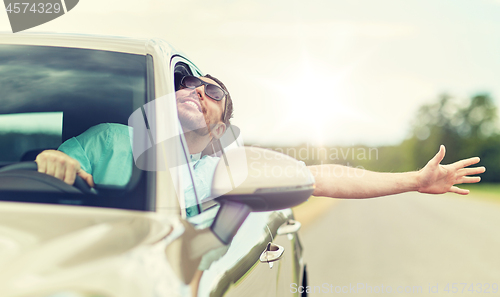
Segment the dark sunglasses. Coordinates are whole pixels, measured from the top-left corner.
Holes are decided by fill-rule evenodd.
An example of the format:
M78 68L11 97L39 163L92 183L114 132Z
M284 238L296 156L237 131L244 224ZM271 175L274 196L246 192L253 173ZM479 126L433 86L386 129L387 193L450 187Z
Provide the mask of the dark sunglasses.
M194 89L203 85L205 86L204 90L206 95L211 98L217 101L221 101L224 97L228 95L228 94L225 90L218 86L204 81L194 76L184 76L181 81L181 85L186 88ZM227 97L226 99L224 111L222 117L223 123L225 119L225 115L227 107Z
M225 95L228 95L227 92L218 86L213 84L208 83L196 77L192 76L184 76L181 81L181 85L187 88L189 88L193 89L201 86L204 85L205 94L209 97L217 101L219 101L223 99Z

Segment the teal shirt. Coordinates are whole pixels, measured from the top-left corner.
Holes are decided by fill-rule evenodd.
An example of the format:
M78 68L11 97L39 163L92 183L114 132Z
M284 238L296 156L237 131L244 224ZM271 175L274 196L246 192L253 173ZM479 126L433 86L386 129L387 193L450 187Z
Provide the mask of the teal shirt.
M96 184L125 186L127 184L132 174L133 156L132 152L128 126L117 124L106 123L93 126L83 133L64 142L58 149L78 161L82 169L93 176L94 182Z
M94 184L125 186L130 179L134 162L131 144L132 129L126 125L111 123L106 123L93 126L83 133L64 142L58 149L78 161L82 169L93 176ZM200 158L200 154L195 155L191 155L190 166L194 166L192 170L198 201L208 198L210 196L213 177L219 158L207 156ZM197 203L195 202L193 184L188 182L184 186L187 209ZM185 175L183 179L188 181L190 180L189 173L183 170Z

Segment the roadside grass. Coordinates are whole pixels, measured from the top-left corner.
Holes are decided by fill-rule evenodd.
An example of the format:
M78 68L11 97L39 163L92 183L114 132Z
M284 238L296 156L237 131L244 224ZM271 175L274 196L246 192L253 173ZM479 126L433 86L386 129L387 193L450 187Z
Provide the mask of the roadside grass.
M467 184L457 185L461 188L470 190L470 194L468 196L472 198L484 198L490 200L495 200L499 202L500 202L500 183L481 183L477 184Z
M302 223L303 227L307 227L316 219L320 217L330 209L340 199L334 199L332 198L311 196L308 200L300 205L293 208L295 219ZM470 195L464 196L473 199L485 199L500 203L500 183L480 183L478 184L463 184L458 186L461 188L470 190Z
M333 198L323 197L319 197L311 196L307 201L297 206L292 208L293 210L295 219L301 223L303 227L308 227L316 219L320 217L330 209L338 200Z

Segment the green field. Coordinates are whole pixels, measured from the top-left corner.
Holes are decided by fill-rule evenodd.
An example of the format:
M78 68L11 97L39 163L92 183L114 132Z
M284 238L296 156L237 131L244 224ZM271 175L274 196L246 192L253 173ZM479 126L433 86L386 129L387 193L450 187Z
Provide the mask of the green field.
M490 199L495 199L499 201L500 201L500 183L481 183L477 184L467 184L457 185L461 188L468 189L470 190L470 194L468 194L472 197L475 196L479 196Z

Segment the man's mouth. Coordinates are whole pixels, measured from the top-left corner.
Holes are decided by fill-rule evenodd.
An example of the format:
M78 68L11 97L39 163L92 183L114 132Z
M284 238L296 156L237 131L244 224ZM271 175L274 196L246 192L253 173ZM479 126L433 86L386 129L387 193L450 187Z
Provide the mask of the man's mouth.
M190 106L196 109L200 112L202 111L200 103L190 99L188 99L183 102L183 104L191 105Z

